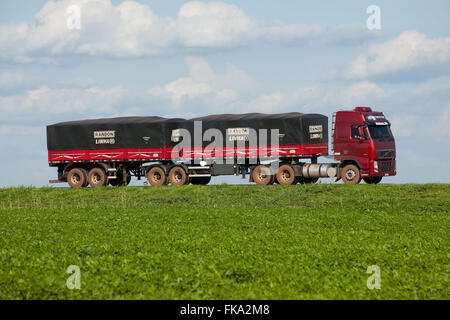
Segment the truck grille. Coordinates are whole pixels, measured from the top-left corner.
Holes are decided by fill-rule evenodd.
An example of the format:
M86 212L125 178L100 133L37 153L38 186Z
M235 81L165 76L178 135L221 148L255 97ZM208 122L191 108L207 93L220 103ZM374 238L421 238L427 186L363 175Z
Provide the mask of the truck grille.
M391 149L387 149L383 150L378 150L377 153L377 158L394 158L395 156L395 150Z
M391 160L392 161L379 161L379 172L390 172L394 171L395 167L395 161Z

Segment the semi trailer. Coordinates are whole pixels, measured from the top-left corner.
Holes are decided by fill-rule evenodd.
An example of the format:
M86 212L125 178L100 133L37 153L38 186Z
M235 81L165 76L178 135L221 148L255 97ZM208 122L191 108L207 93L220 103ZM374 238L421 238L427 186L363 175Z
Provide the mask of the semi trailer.
M382 112L375 112L369 107L357 107L350 111L338 111L331 116L331 142L329 146L328 117L320 114L287 113L279 114L248 113L239 115L223 114L191 119L152 117L127 117L64 122L47 126L48 165L57 168L58 178L49 183L67 182L71 188L129 185L132 175L140 180L145 177L152 186L175 185L207 185L214 176L231 175L249 177L249 181L261 185L279 184L284 185L315 183L320 178L331 178L349 184L358 184L362 180L369 184L378 184L384 177L396 175L396 156L395 141L390 129L391 125ZM333 161L319 164L320 157L326 159L331 157Z

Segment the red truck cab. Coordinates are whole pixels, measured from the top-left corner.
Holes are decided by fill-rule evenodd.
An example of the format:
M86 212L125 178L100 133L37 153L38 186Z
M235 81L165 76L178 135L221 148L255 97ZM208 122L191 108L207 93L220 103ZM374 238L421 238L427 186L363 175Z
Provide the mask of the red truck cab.
M396 154L395 141L390 128L390 123L382 112L374 112L371 108L363 107L358 107L351 111L342 111L336 112L333 127L333 134L334 154L335 160L340 162L340 171L338 177L343 179L347 183L359 183L362 178L367 183L375 184L380 182L383 176L396 176Z

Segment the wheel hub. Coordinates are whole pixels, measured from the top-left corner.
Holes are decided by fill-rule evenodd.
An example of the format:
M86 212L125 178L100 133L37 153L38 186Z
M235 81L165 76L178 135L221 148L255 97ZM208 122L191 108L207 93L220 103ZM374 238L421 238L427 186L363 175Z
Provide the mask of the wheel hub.
M352 180L356 177L356 173L352 170L349 170L346 172L346 176L347 180Z
M269 175L268 173L268 169L262 169L261 171L260 169L259 176L261 180L262 180L266 179Z

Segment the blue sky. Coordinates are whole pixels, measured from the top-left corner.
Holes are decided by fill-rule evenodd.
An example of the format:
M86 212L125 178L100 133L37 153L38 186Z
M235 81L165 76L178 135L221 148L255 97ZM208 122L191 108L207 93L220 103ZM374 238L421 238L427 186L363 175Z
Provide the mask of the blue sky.
M152 115L189 117L217 113L263 112L270 113L292 111L322 113L329 116L335 111L366 105L385 113L391 121L398 148L398 176L386 179L386 183L427 182L450 183L450 174L447 166L450 153L450 24L447 16L450 8L448 1L282 1L137 1L78 0L44 1L3 0L0 4L0 144L2 148L0 186L25 185L44 185L57 173L47 165L45 126L60 121L129 115ZM368 5L378 5L381 11L381 30L369 30L366 25ZM69 29L67 8L74 5L80 8L80 29ZM226 179L217 181L237 182L242 181Z

